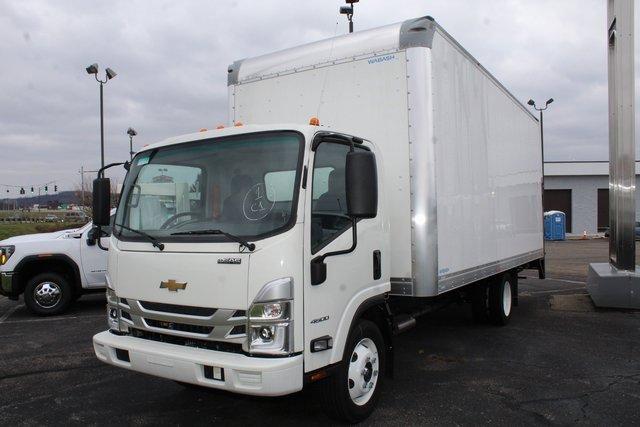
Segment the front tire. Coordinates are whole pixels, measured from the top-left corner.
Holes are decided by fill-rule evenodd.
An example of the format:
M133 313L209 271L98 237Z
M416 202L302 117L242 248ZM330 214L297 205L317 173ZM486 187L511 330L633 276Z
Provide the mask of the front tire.
M74 293L72 287L66 278L56 273L43 273L35 276L30 279L25 287L24 296L25 304L30 311L34 314L42 316L56 315L65 311L73 301Z
M369 417L374 410L378 401L385 374L386 348L382 334L376 324L367 320L359 320L350 333L345 349L342 363L335 375L325 380L321 392L323 409L332 418L351 423L358 423Z

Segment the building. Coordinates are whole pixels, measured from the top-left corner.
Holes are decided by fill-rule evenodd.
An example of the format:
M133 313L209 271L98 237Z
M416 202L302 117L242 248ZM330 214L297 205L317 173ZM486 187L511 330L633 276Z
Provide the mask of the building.
M545 162L545 181L544 204L545 211L554 210L565 212L567 225L567 233L575 234L603 232L608 226L609 218L609 199L608 195L609 173L609 166L608 161L589 162L585 161L576 161L572 162ZM640 206L638 194L636 194L636 217L640 219ZM636 160L636 188L638 188L638 180L640 169L640 162Z

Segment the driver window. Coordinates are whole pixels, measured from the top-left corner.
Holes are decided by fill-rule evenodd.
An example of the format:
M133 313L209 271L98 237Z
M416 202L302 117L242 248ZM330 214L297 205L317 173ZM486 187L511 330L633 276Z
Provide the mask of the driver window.
M337 143L323 142L316 148L313 173L312 196L311 229L311 249L314 254L351 226L351 220L347 214L345 179L346 156L349 151L349 146Z

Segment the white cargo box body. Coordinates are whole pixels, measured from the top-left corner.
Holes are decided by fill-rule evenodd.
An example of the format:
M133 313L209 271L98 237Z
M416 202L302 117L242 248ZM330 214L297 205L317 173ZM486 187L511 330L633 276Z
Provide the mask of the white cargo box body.
M541 152L538 120L429 16L371 30L338 37L236 62L229 67L229 119L249 124L308 123L310 117L318 116L322 127L371 140L383 154L379 161L388 193L379 195L389 214L391 235L391 273L392 293L397 295L434 296L480 279L543 257L541 189Z

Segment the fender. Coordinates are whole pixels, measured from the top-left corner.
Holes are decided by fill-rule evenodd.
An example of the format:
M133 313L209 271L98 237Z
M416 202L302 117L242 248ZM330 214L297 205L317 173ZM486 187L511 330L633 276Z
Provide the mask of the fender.
M334 344L330 358L330 364L337 363L342 361L346 341L355 321L363 313L368 309L374 306L384 304L387 292L390 290L390 283L386 282L368 288L363 290L354 296L349 303L340 321L334 340ZM382 331L383 335L386 332Z
M22 293L24 289L22 278L22 271L28 264L55 261L64 264L69 267L70 267L73 273L74 283L73 282L74 288L78 291L82 291L82 282L79 268L76 262L66 254L50 253L52 254L42 254L25 256L23 259L21 259L15 267L13 276L12 277L12 288L20 293Z

